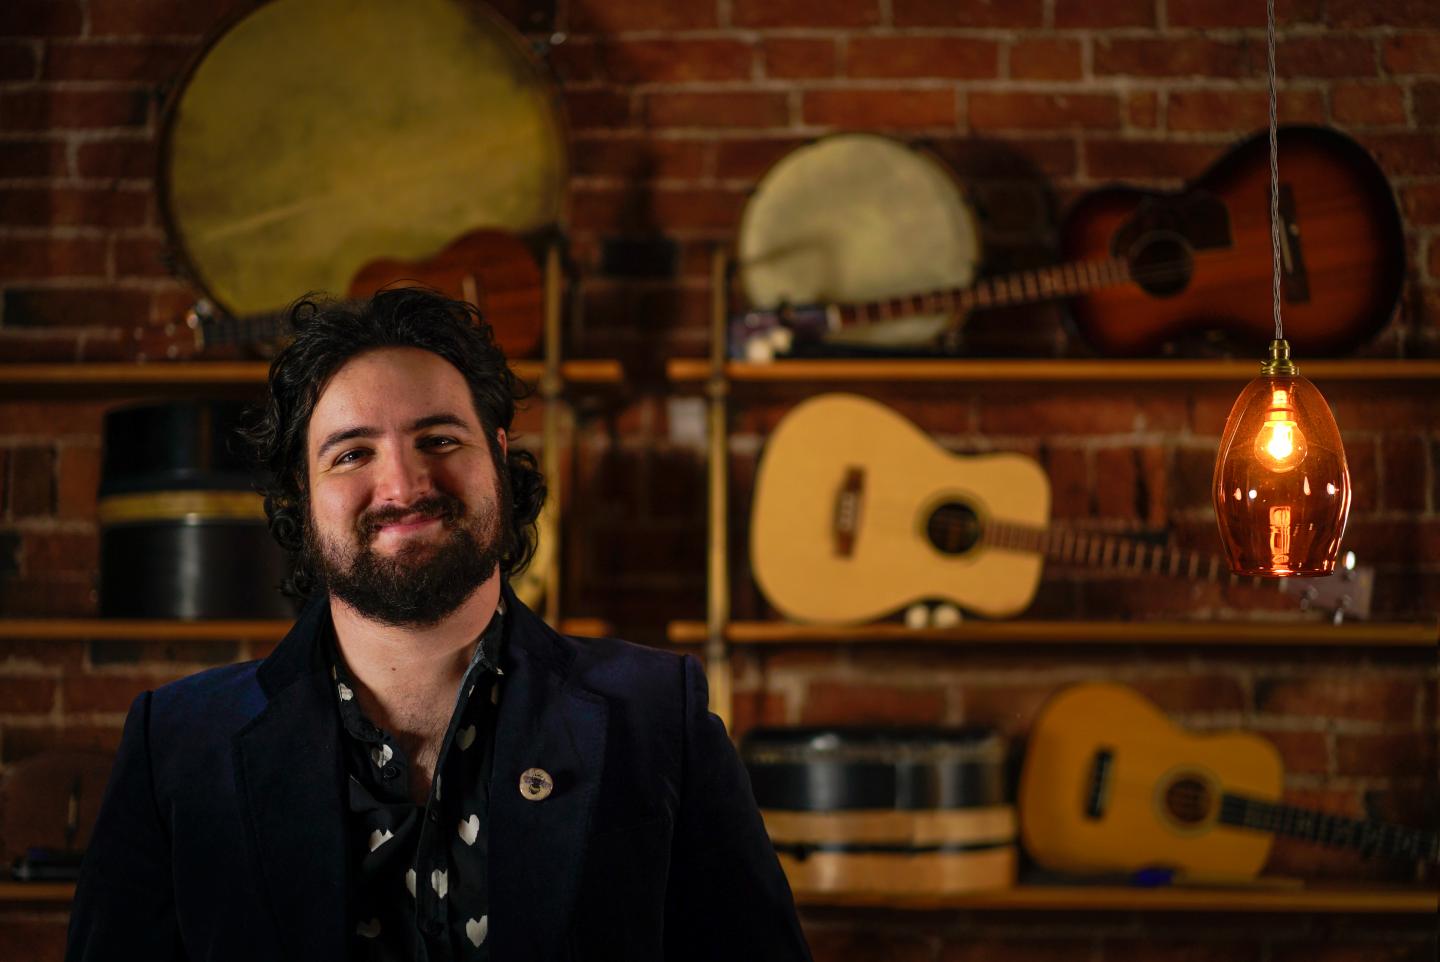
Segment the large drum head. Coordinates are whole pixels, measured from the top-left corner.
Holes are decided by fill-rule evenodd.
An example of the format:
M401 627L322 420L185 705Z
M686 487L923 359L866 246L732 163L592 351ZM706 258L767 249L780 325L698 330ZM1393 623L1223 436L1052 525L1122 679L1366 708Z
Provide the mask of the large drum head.
M859 303L967 286L973 281L980 258L980 242L976 222L951 174L931 157L878 134L842 134L830 136L788 154L763 177L742 216L738 246L743 288L753 307L772 308L782 304Z
M209 49L170 108L162 148L162 199L169 231L196 280L218 304L236 315L277 309L308 290L343 292L361 265L380 256L423 259L466 231L486 227L524 233L560 222L568 173L563 122L547 77L509 26L482 4L447 0L274 0L238 22Z

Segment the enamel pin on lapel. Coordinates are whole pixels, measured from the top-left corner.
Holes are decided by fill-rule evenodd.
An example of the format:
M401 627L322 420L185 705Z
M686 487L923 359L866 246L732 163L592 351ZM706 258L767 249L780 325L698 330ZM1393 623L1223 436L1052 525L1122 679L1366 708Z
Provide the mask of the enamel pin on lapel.
M520 777L519 786L522 796L528 800L536 802L544 800L552 793L554 785L553 780L549 773L539 768L529 768Z

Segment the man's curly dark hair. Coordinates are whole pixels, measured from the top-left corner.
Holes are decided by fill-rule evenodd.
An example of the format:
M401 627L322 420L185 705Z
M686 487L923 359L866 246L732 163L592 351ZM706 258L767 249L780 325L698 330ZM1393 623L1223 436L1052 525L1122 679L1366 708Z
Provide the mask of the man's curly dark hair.
M490 327L473 306L425 288L411 287L380 291L368 300L342 301L309 294L288 311L295 338L274 359L269 370L269 399L241 431L265 479L261 486L270 532L290 557L290 571L280 588L293 598L307 598L323 584L304 558L303 539L309 509L307 432L318 399L331 378L349 359L378 348L411 347L429 351L452 363L465 378L489 444L500 484L509 483L511 514L505 523L501 569L511 577L527 566L535 549L537 519L547 488L533 455L512 444L503 459L496 429L510 430L518 401L530 395L530 389L510 369Z

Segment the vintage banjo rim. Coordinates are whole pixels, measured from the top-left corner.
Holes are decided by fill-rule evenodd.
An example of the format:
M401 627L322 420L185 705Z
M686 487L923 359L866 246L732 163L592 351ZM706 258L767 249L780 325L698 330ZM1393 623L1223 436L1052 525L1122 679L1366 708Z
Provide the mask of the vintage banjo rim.
M299 0L265 0L222 19L181 71L166 98L161 112L156 173L157 214L166 236L167 254L173 259L175 276L192 285L225 313L239 315L283 308L308 291L296 289L287 303L240 309L217 293L215 280L201 268L186 232L182 229L172 197L174 136L181 105L197 74L213 52L244 22L279 5ZM518 30L490 6L480 0L443 0L463 13L498 44L506 44L544 92L545 118L553 134L556 193L551 203L553 218L516 233L529 237L538 237L563 228L568 219L571 160L569 154L570 128L567 114L553 74ZM497 225L475 224L454 231L454 237L470 229ZM349 279L329 293L343 297ZM434 245L437 251L454 238L450 237ZM388 253L376 251L370 259L378 259Z

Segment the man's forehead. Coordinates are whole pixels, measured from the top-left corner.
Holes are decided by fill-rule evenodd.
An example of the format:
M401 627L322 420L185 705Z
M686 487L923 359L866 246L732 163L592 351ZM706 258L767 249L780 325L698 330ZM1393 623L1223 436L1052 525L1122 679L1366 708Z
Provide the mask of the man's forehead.
M472 426L479 427L479 423L468 383L460 371L444 358L419 348L397 347L370 350L351 358L339 367L322 387L310 420L308 433L312 443L322 433L341 426L340 422L376 421L406 422L441 411L450 412Z

